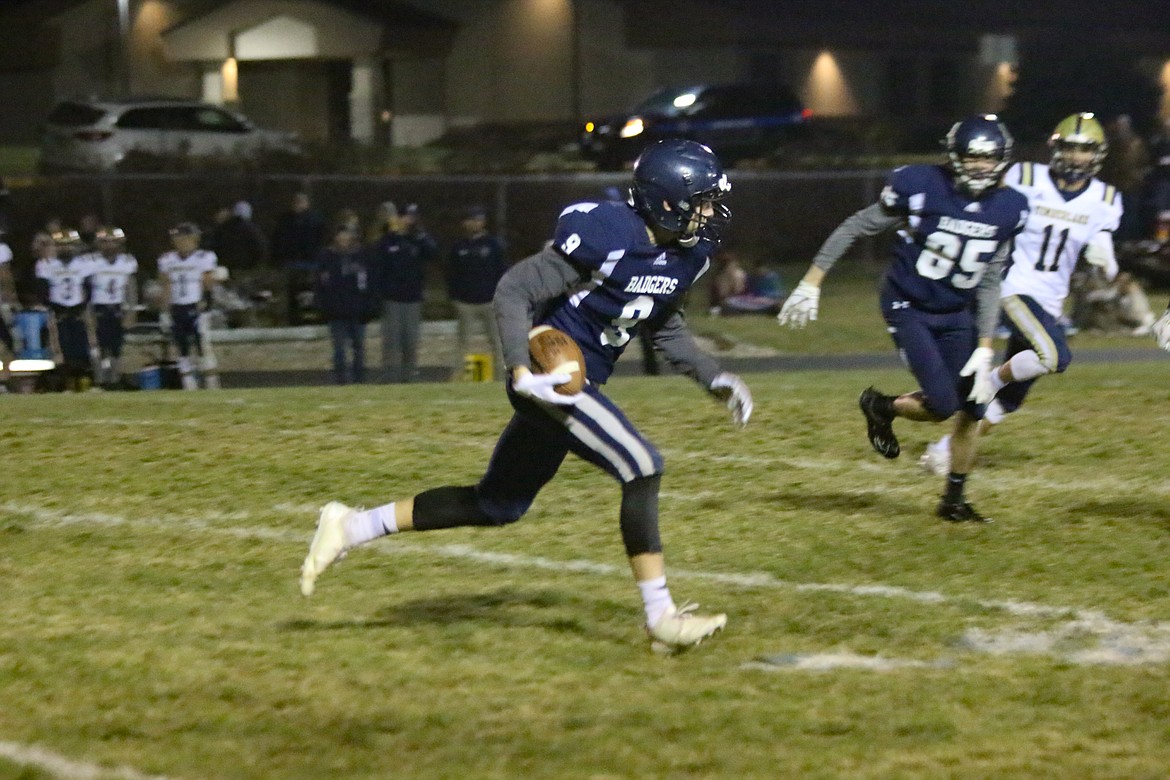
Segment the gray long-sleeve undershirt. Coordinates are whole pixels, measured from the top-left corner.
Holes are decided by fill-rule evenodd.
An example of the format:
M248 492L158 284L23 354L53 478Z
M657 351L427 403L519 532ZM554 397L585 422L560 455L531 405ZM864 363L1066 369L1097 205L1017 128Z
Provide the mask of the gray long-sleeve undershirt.
M827 273L833 266L853 245L860 238L878 235L905 222L905 216L886 211L880 203L875 203L847 217L828 237L813 258L812 264ZM1001 244L985 270L976 292L977 322L979 338L989 338L993 336L999 319L999 294L1004 265L1010 252L1010 241Z
M521 261L508 270L498 284L493 301L494 310L500 333L506 367L510 370L518 366L531 367L528 349L528 337L538 305L577 289L590 279L589 272L574 265L552 247L547 248ZM707 389L721 370L716 360L699 349L686 325L685 319L680 311L674 310L660 323L642 323L642 327L656 327L653 336L654 345L662 351L669 363L678 371L692 377Z

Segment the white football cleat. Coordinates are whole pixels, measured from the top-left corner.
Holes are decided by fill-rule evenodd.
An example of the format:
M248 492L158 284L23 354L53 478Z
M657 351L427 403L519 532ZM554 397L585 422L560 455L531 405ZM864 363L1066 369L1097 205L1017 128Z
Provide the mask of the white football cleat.
M940 477L946 477L950 473L951 457L949 442L932 442L927 445L926 450L919 460L919 467L927 473Z
M313 594L317 577L334 562L344 556L346 550L344 522L355 510L339 502L334 501L327 504L322 508L316 530L307 555L301 567L300 588L303 595L307 597Z
M646 628L651 640L651 649L657 653L670 653L679 652L700 644L702 640L712 635L726 625L727 619L726 614L706 615L693 614L698 604L687 603L680 607L670 606L654 626Z

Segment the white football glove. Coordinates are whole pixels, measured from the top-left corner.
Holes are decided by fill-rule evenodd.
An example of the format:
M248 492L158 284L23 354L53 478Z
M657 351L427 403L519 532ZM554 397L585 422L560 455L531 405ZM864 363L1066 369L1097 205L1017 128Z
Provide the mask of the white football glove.
M165 310L159 313L158 318L158 326L161 332L169 334L173 328L173 319L171 313Z
M571 376L566 373L544 374L524 373L513 381L513 389L519 394L538 401L561 406L574 406L581 398L583 393L564 395L556 392L555 387L571 381Z
M716 398L727 402L727 408L731 410L734 423L741 427L746 426L752 414L754 406L752 396L748 387L738 376L727 372L721 372L712 382L709 389Z
M802 329L811 321L816 321L818 312L820 287L801 280L785 301L777 317L779 324L795 329Z
M992 364L994 357L994 350L989 347L977 347L973 352L960 372L960 376L965 377L974 375L974 379L971 391L967 398L979 404L987 404L994 398L997 391L991 381Z
M1152 331L1155 336L1157 343L1163 350L1170 351L1170 308L1168 308L1152 326Z

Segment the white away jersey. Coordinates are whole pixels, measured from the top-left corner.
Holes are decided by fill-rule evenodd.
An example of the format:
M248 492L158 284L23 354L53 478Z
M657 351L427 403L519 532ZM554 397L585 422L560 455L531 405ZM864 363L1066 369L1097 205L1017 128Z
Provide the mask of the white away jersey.
M51 304L63 307L75 307L83 304L87 301L86 288L86 281L93 271L93 265L88 256L83 255L72 258L67 262L57 258L42 258L36 263L35 270L36 277L47 281L49 286L49 300Z
M1015 163L1005 175L1005 182L1028 197L1030 213L1024 228L1016 237L1011 264L1001 287L1001 297L1020 295L1033 298L1051 315L1058 318L1062 313L1064 300L1069 292L1070 277L1085 246L1100 232L1115 232L1122 214L1121 198L1116 188L1094 178L1074 197L1068 198L1055 186L1046 163Z
M137 273L138 265L136 258L128 254L118 254L112 261L100 254L90 255L93 266L93 272L91 278L92 302L97 305L120 305L126 303L126 290L131 277Z
M214 270L217 265L217 257L213 252L199 248L186 257L182 257L175 251L164 253L158 260L159 273L167 277L170 285L170 305L189 305L199 303L203 296L203 275Z

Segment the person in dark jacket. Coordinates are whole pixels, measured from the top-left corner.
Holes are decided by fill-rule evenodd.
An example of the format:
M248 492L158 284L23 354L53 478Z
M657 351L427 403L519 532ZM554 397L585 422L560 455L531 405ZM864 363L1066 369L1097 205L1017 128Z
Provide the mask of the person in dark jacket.
M293 198L290 209L279 216L272 235L272 258L285 273L289 325L298 325L304 322L307 305L303 293L311 289L315 258L328 237L326 220L322 214L314 208L307 193L299 192Z
M232 272L267 267L269 263L269 246L266 236L252 220L253 207L246 201L237 201L221 222L218 218L217 223L205 238L207 248L216 253L220 263Z
M501 242L486 230L487 218L485 207L476 205L467 209L462 224L466 236L454 244L449 254L447 272L447 289L457 315L457 341L452 363L452 381L462 377L469 338L473 329L479 327L490 340L497 378L502 378L503 356L499 334L495 322L492 301L496 286L506 270L507 266Z
M402 218L396 217L390 221L388 231L373 244L370 250L370 261L375 278L378 295L382 302L381 320L382 366L387 381L394 383L413 382L417 375L417 350L419 339L426 265L432 255L421 242L405 233Z
M377 307L370 271L357 231L342 224L335 229L331 243L318 253L314 292L315 302L329 326L333 350L333 370L336 384L362 383L365 377L365 324L373 317ZM352 355L347 367L347 348Z

